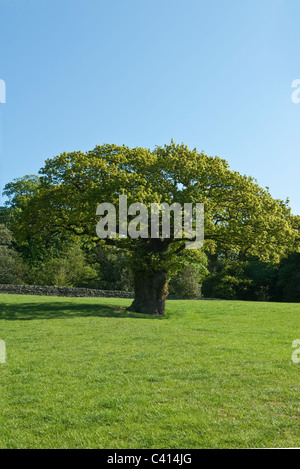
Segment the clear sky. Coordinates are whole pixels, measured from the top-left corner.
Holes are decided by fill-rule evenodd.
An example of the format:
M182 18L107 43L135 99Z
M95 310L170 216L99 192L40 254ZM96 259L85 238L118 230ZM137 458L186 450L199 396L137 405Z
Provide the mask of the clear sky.
M0 0L0 79L6 80L7 102L0 105L0 191L12 179L29 174L36 174L46 158L68 151L93 149L96 144L111 143L151 148L168 143L172 139L210 155L217 155L228 160L232 169L255 177L260 185L269 187L274 198L289 199L294 214L300 214L300 105L292 102L292 81L300 78L300 0L25 0Z

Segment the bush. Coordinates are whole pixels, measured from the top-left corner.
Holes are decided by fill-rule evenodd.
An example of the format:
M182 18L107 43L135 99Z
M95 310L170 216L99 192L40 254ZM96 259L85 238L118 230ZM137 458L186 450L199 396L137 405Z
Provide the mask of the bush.
M229 261L223 259L216 268L216 263L214 266L216 272L205 279L202 290L205 297L239 300L269 301L274 298L275 285L277 273L277 267L258 261L250 261L242 262L237 260L233 261Z
M230 300L237 299L249 299L249 290L252 290L253 284L251 280L244 278L240 278L230 275L226 274L224 271L223 273L212 275L207 278L203 283L202 290L203 296L209 298L217 298Z
M169 285L169 291L170 295L177 297L188 298L197 298L201 297L201 286L199 274L199 269L192 265L186 265L179 273L170 280Z
M85 288L90 287L92 282L97 278L97 272L93 266L89 265L83 252L80 247L75 245L63 253L44 262L40 262L31 268L28 278L30 284L64 287L81 287Z

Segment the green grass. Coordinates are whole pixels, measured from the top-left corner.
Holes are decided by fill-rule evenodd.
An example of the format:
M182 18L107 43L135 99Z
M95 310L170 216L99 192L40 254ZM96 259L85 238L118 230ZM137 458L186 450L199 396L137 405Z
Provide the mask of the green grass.
M299 447L300 364L291 363L292 340L300 338L299 318L300 304L261 303L218 301L167 301L167 318L150 317L129 313L125 309L130 300L112 299L73 299L46 297L0 295L0 339L6 340L7 364L0 364L0 448L164 448L169 449L214 448Z

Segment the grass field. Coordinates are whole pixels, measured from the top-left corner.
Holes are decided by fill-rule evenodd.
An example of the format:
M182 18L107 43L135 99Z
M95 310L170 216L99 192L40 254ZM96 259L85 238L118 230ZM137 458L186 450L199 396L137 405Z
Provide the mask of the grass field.
M161 448L172 449L213 448L300 447L300 364L292 363L292 340L300 338L300 304L292 304L215 301L167 301L167 318L150 317L129 313L125 309L130 300L114 299L73 299L46 297L0 295L0 338L6 342L7 362L0 365L0 448Z

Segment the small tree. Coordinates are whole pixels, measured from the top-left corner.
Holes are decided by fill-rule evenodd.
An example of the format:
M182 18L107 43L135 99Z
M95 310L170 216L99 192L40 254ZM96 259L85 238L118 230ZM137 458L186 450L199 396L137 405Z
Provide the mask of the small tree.
M197 256L193 255L193 251L189 251L185 256L182 268L172 277L169 283L169 291L172 296L184 298L201 298L201 293L202 283L204 279L209 273L207 267L208 262L206 256L203 252L197 253Z

